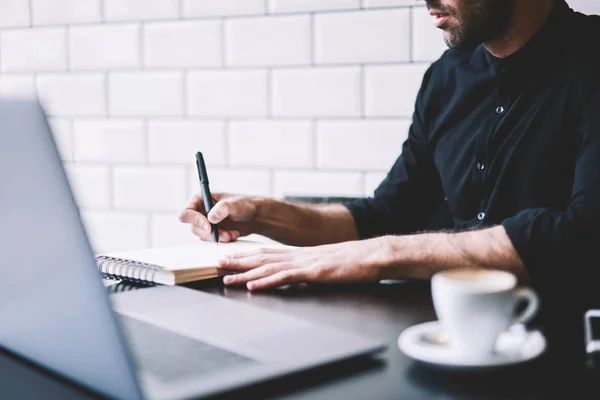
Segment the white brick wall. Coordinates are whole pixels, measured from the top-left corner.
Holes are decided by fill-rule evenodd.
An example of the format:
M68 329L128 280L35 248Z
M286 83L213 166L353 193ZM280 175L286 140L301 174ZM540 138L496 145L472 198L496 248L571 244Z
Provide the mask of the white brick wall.
M179 0L154 0L150 1L146 0L103 0L104 4L104 16L107 21L140 20L169 19L174 19L178 18L180 14L179 9Z
M196 0L182 0L182 14L186 17L221 17L241 15L261 15L265 13L265 0L204 0L200 1Z
M232 121L229 126L229 135L230 164L236 166L285 167L300 167L309 168L313 167L313 129L311 121L271 121Z
M21 0L0 0L0 10L3 10L0 14L0 27L25 26L29 25L30 19L30 14L29 1Z
M348 120L346 121L320 121L317 126L317 162L319 167L324 168L354 170L388 170L401 152L402 144L407 136L409 125L408 121L376 120L362 120L356 121ZM343 151L340 148L340 143L344 143Z
M32 21L34 25L42 25L88 23L99 22L102 16L101 11L101 0L31 0L30 3L32 7Z
M136 24L116 24L110 25L75 26L70 28L68 37L69 45L69 67L74 70L92 70L134 68L140 68L140 27Z
M223 121L204 121L186 120L174 121L154 120L149 123L148 130L148 158L150 163L170 163L186 165L194 164L195 151L199 151L203 153L207 166L224 166L226 162L226 156L224 126Z
M410 43L408 39L410 35L410 9L399 9L395 10L379 10L341 13L324 13L315 17L315 42L316 62L321 63L357 63L380 62L408 62L410 57Z
M104 74L98 73L75 73L63 74L37 74L37 90L41 100L46 109L47 113L52 116L72 117L103 116L106 114L106 82Z
M202 150L208 163L213 191L279 197L298 195L317 196L359 196L372 194L398 155L409 128L416 94L425 69L446 50L440 31L435 28L421 1L403 0L0 0L0 96L27 96L40 94L95 249L107 251L194 242L194 238L177 219L178 211L199 186L193 153ZM599 0L568 0L573 8L588 13L600 13Z
M356 117L361 115L361 69L357 67L342 67L328 68L281 69L273 72L271 82L272 112L275 117Z
M182 167L126 167L114 167L113 174L113 191L114 207L118 209L155 211L174 211L181 209L181 202L186 198L186 169Z
M294 16L244 18L230 19L225 24L225 33L228 43L226 50L226 61L228 66L272 66L295 65L308 65L311 61L311 18L307 15Z
M109 114L113 116L183 116L183 81L181 72L153 72L114 73L109 75L108 82L108 88L109 96L108 100L109 108Z
M268 73L264 70L246 70L230 69L228 70L212 70L191 72L187 77L186 87L187 93L187 111L189 115L205 117L245 117L266 116L268 103Z
M217 20L209 20L207 21L165 22L149 23L144 26L144 66L149 69L156 68L177 68L214 67L220 66L222 62L222 22Z
M67 167L67 172L73 188L76 200L81 207L95 209L93 208L105 209L109 208L111 204L110 194L111 190L110 179L110 173L107 166L93 166L76 165Z
M30 96L36 94L36 89L35 80L32 74L0 74L0 96Z
M73 122L73 137L74 159L79 163L93 162L108 163L143 163L146 157L145 146L146 141L144 124L142 120L136 119L78 119Z
M0 32L0 48L2 52L2 57L0 61L0 71L5 72L44 71L60 71L66 69L66 28L36 28L34 29L20 29L8 30Z
M74 160L74 148L72 132L72 123L70 119L64 118L50 118L48 122L52 130L57 147L63 161L69 162Z

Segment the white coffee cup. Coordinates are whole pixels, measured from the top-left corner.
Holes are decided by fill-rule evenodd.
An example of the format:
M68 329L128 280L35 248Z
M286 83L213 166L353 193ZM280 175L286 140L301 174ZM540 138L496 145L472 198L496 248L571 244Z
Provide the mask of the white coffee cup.
M500 334L507 331L511 326L528 322L539 310L539 298L531 288L517 287L517 279L513 274L501 270L479 269L451 269L434 274L431 284L434 308L442 329L448 337L450 349L462 358L475 359L485 358L495 351L495 345ZM525 309L516 315L517 305L524 299L527 303Z

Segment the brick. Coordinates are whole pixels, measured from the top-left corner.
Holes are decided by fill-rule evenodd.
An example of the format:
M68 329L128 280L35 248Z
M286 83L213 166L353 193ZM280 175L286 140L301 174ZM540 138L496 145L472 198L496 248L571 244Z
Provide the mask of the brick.
M178 72L125 72L109 74L109 93L110 115L117 116L181 116L183 112L183 87L182 74Z
M210 168L209 174L211 189L212 193L225 193L241 195L266 196L270 196L270 175L269 171L263 169L241 168L236 169L232 168L227 169L223 168ZM200 191L199 180L197 172L195 167L190 168L190 195Z
M361 116L361 96L360 69L356 67L338 68L285 69L273 71L272 79L273 115L285 117L336 117Z
M49 115L54 116L103 116L106 112L105 82L104 75L99 73L72 73L68 75L60 74L40 74L37 78L37 83L39 96Z
M404 62L408 61L410 56L409 29L409 21L410 15L408 9L399 9L397 10L385 10L354 12L319 14L315 16L315 29L316 63L322 63Z
M200 71L189 74L187 82L188 106L188 114L195 116L222 117L236 117L267 116L267 72L260 70L225 70L223 71Z
M110 207L110 181L108 168L103 166L90 166L72 165L66 168L67 174L78 205L84 208L106 208Z
M403 6L414 6L417 4L415 0L363 0L364 6L366 8L386 7Z
M95 254L145 248L149 246L148 237L148 220L145 214L141 213L130 213L110 211L90 211L84 210L82 213L82 219Z
M28 26L30 22L30 17L29 0L0 0L0 21L0 28L11 27Z
M410 65L384 66L370 66L365 68L365 112L368 117L411 117L414 111L414 106L417 94L422 82L423 76L430 64L408 64Z
M413 61L435 61L448 49L443 39L443 31L437 28L433 23L433 19L428 13L426 7L417 7L410 10L413 14Z
M230 158L232 166L292 167L312 167L313 148L312 125L310 121L232 121L229 126L229 140Z
M73 148L72 125L70 119L58 118L48 118L49 125L53 134L56 145L63 161L71 161L74 159L73 154Z
M225 144L224 123L216 121L187 121L151 121L148 126L149 154L149 162L154 163L178 163L188 165L194 165L196 151L201 151L208 165L225 165Z
M265 0L204 0L200 1L196 0L183 0L182 5L183 15L186 17L198 17L221 16L250 15L261 14L265 13Z
M96 22L100 22L101 18L101 9L100 0L31 0L33 25L60 24L89 23Z
M157 247L183 245L197 243L201 240L196 236L192 234L190 225L181 223L178 219L178 212L172 212L174 213L162 214L153 214L150 220L151 234L151 247Z
M203 67L213 67L220 66L222 57L221 31L222 21L200 21L186 22L178 21L173 22L147 23L144 28L144 66L151 68L180 68Z
M118 209L156 211L175 211L183 207L187 198L186 168L162 167L115 167L113 172L114 176L114 206Z
M32 74L4 74L0 76L0 96L7 97L28 97L35 96L37 92L34 78Z
M385 178L388 174L385 172L369 172L365 174L365 189L364 196L373 196L375 189L377 189L381 183Z
M140 27L135 24L125 24L121 25L99 25L71 27L69 31L69 46L70 54L69 59L70 67L75 70L130 68L138 68L140 64Z
M83 119L73 121L74 148L75 160L81 162L133 162L145 162L145 149L144 126L142 120L130 119L107 120L103 119Z
M179 17L179 0L154 0L150 1L144 0L104 0L104 13L106 21L141 20L168 19L174 19Z
M371 169L388 170L401 153L403 143L406 139L410 123L406 121L383 120L377 121L356 120L354 121L319 121L317 125L317 150L318 168L329 168L359 170L367 170ZM343 149L339 146L344 143Z
M56 71L62 70L66 70L66 32L64 28L36 28L32 29L23 29L7 30L0 32L0 48L2 52L0 62L0 68L2 72Z
M302 16L267 17L257 18L241 18L231 19L226 22L226 36L227 40L226 53L227 64L233 66L271 66L294 65L306 65L311 63L311 22L309 16Z
M363 192L362 183L362 177L360 173L310 171L312 172L296 171L282 171L275 174L275 197L280 198L287 196L347 196L352 197L357 196L361 196Z
M269 11L273 13L288 12L309 12L314 11L337 10L358 9L360 6L360 0L269 0Z

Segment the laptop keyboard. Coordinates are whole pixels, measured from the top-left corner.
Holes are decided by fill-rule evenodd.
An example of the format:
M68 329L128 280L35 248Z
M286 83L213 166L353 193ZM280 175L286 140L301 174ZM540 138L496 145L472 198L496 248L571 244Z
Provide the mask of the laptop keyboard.
M169 382L227 368L233 368L246 366L258 362L247 357L210 345L206 343L151 324L118 313L134 356L140 368L164 382Z

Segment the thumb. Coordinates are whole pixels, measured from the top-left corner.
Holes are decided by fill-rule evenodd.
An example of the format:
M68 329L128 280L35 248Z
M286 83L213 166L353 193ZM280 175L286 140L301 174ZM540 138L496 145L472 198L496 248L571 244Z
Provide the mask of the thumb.
M215 224L220 223L230 215L231 211L231 206L228 202L222 201L216 204L211 210L208 214L207 217L210 223Z

